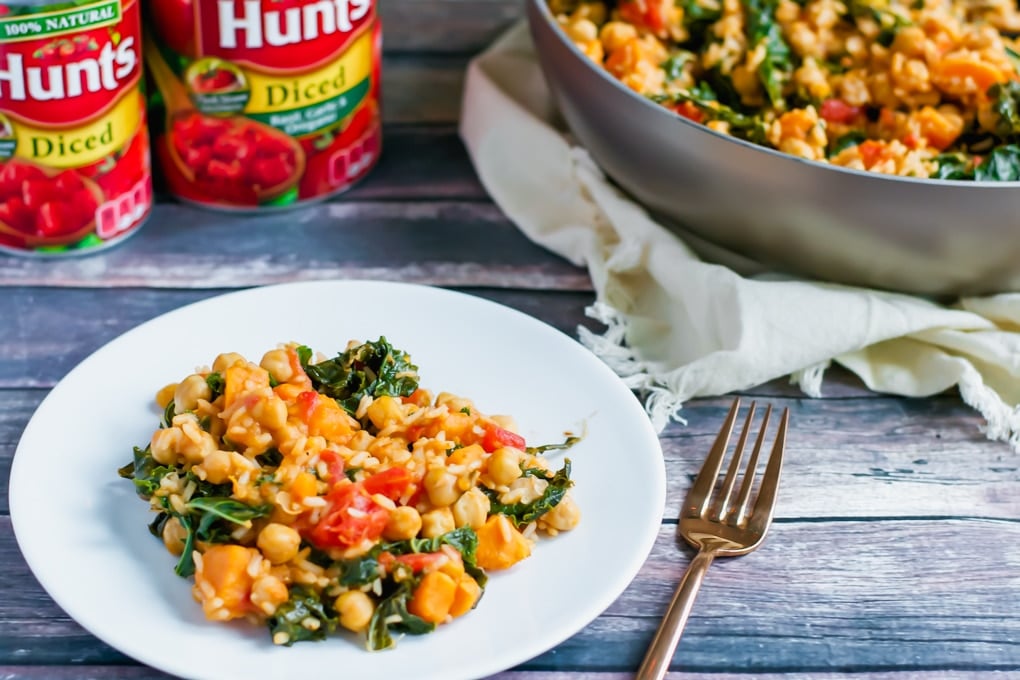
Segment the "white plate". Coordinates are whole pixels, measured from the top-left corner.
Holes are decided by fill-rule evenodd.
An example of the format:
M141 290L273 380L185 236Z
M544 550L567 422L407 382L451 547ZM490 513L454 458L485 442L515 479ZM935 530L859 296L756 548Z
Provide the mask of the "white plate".
M232 293L184 307L139 326L98 350L73 370L47 395L28 425L16 451L10 482L10 511L19 546L34 574L59 606L96 637L141 662L179 676L217 680L316 677L330 668L345 677L441 679L480 677L518 665L566 640L605 610L633 579L651 548L661 522L665 491L664 464L658 440L636 398L602 362L571 338L526 315L479 298L434 288L390 283L349 281L287 284ZM184 376L224 351L236 351L255 361L280 342L299 341L331 356L351 339L376 339L381 335L411 354L425 388L471 397L483 412L512 414L529 443L557 442L565 431L587 425L587 438L571 450L576 500L584 514L577 530L540 542L531 557L507 572L494 574L478 609L427 636L402 636L394 650L369 654L352 635L285 648L272 645L265 627L208 623L190 594L191 582L173 574L174 559L148 531L148 507L115 471L131 459L132 445L145 444L159 420L153 398L157 389Z

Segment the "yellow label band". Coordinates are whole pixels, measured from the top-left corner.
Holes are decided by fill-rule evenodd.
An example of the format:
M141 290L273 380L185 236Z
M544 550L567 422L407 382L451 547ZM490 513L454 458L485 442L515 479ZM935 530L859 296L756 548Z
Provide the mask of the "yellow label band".
M141 121L141 93L136 89L132 89L103 117L84 126L58 130L38 128L20 123L15 123L15 134L18 140L15 156L55 168L71 168L89 165L111 154L126 144L138 129Z
M369 77L372 70L373 45L371 32L366 32L352 43L346 52L337 60L313 72L296 76L278 77L252 71L246 72L252 94L244 112L254 114L276 112L305 107L331 100Z

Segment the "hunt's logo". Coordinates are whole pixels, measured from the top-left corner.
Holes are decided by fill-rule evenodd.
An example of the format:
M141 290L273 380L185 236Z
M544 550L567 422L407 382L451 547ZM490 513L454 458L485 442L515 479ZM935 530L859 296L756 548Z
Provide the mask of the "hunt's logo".
M214 56L234 62L279 71L306 71L328 62L345 49L375 17L376 0L217 0L213 2L199 2L198 29L201 56Z
M127 89L137 84L140 76L140 51L139 36L127 27L138 26L138 2L122 5L116 0L81 8L38 15L6 18L0 26L0 109L17 119L58 127L94 119L108 111Z

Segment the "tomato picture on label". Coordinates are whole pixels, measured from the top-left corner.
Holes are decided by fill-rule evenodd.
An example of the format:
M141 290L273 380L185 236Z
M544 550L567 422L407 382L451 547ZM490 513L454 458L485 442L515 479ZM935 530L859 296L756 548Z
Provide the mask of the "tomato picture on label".
M243 74L237 68L226 62L215 59L209 59L194 63L187 71L188 83L192 92L204 94L227 92L244 89L246 85Z
M75 242L94 230L97 208L103 200L103 194L98 185L73 170L54 171L20 160L10 160L0 164L0 231L16 242L28 246L60 245Z
M172 154L178 166L168 179L177 181L186 180L205 196L225 198L243 205L253 205L279 197L295 187L304 169L304 154L299 145L274 129L240 117L221 118L190 112L179 116L172 122L170 138L173 142Z

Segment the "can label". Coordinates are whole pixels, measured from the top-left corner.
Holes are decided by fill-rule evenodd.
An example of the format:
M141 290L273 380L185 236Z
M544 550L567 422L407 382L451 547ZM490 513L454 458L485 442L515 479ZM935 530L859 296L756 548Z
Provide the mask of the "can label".
M182 199L225 208L284 207L327 196L351 186L368 172L380 154L381 138L379 107L381 35L375 0L151 0L148 24L153 39L147 42L146 61L160 97L152 110L154 147L169 190Z
M0 248L17 252L61 253L93 248L118 239L140 225L151 210L152 196L145 98L142 89L140 10L138 0L99 0L91 2L28 6L12 4L0 19Z

